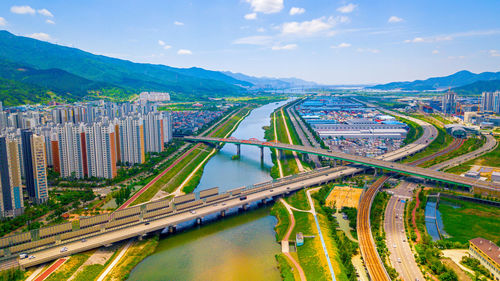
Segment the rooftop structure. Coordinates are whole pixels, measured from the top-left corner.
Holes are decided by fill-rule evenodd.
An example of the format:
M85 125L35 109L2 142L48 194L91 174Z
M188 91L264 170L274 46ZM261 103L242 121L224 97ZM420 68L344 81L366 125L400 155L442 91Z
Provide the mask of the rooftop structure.
M487 268L494 277L495 280L500 280L500 247L499 247L491 241L480 237L469 240L469 252L471 256L479 260L481 264Z

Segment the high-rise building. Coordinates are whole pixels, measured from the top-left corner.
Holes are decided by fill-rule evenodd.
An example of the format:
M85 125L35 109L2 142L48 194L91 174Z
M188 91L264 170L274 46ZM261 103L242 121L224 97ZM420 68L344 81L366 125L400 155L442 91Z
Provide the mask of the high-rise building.
M88 170L89 176L93 177L108 178L108 179L113 178L117 175L116 162L117 163L115 138L114 125L106 123L98 122L89 125L85 127L86 135L86 141L88 160Z
M4 217L9 216L16 216L22 214L24 209L23 201L22 188L20 163L19 158L18 143L5 137L0 137L0 187L1 191L0 196L1 196L0 205L0 216Z
M85 151L86 147L84 144L85 138L81 136L84 132L83 125L76 125L72 123L67 123L56 126L58 141L59 155L60 173L63 178L82 178L86 175L85 171L87 167L85 161L86 155Z
M21 133L22 149L24 169L26 183L26 187L30 201L37 204L43 203L48 200L48 188L46 166L45 142L43 137L34 134L28 130L22 130Z
M173 136L173 131L172 116L171 112L167 111L163 111L165 112L162 112L163 116L163 131L164 137L163 141L165 144L168 143L172 140Z
M448 92L443 95L442 104L442 112L445 114L454 114L456 110L456 94L453 92Z
M3 104L0 100L0 112L4 111L3 110Z
M163 146L164 140L164 134L163 117L161 113L157 112L158 113L150 113L144 116L144 122L145 144L145 152L159 152L163 151L164 145Z
M482 93L481 106L481 111L483 112L487 112L500 113L500 91L495 91L497 92L484 92Z
M144 132L143 119L138 116L129 116L118 120L120 139L120 158L121 162L131 165L145 162L145 153Z

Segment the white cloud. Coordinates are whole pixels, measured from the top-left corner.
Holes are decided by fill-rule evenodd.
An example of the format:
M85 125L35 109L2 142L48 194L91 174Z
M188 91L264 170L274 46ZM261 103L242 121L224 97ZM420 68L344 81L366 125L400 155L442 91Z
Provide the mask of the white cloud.
M298 22L288 22L284 23L281 27L282 34L286 35L290 35L309 36L328 31L336 24L336 20L332 17L327 19L324 17L319 18L308 21Z
M248 3L250 3L253 12L260 12L266 14L276 13L280 12L283 8L284 7L283 2L283 0L244 0Z
M391 16L388 20L389 23L395 23L402 22L403 20L402 18L395 16Z
M237 39L234 42L233 40L233 44L250 45L270 45L272 41L272 37L270 36L248 36L250 37L245 37Z
M37 10L38 14L48 17L54 17L52 13L46 9L44 8L45 9L41 9Z
M293 50L297 48L298 47L297 44L286 44L288 45L283 45L281 46L277 45L272 47L271 49L274 50Z
M158 44L161 46L164 46L165 44L165 42L161 40L158 40Z
M163 41L162 40L158 40L158 44L163 47L163 49L167 50L171 48L173 46L168 45Z
M7 25L7 21L2 17L0 17L0 26L6 26Z
M425 39L421 37L415 37L415 38L410 40L410 39L405 40L404 42L407 43L419 43L426 42L426 39Z
M434 50L433 49L432 54L439 54L439 51L438 50Z
M305 9L304 8L296 7L292 7L289 12L290 15L299 15L304 13L305 11Z
M169 45L165 45L164 44L163 49L167 50L171 48L173 46Z
M351 47L351 44L349 43L343 43L345 42L341 43L340 44L331 46L331 48L335 48L333 49L340 48L346 48Z
M29 6L12 6L10 9L11 12L17 14L29 14L33 15L35 14L35 10Z
M39 40L44 41L48 41L52 40L51 36L49 34L45 33L33 33L25 36Z
M354 10L358 5L350 3L350 4L345 5L338 8L337 11L338 11L342 13L350 13L354 11Z
M175 21L174 20L174 25L181 26L185 25L184 24L183 22Z
M179 55L192 55L192 51L185 49L179 49L177 53Z
M450 41L459 38L463 38L483 36L487 36L500 34L500 29L494 29L492 30L479 30L463 32L433 36L425 37L415 37L414 39L410 39L403 41L406 43L421 43L423 42L428 43L435 42Z
M53 20L49 19L48 18L45 22L48 24L55 24L55 22Z
M257 32L261 32L261 33L266 31L266 29L262 27L261 27L257 29Z
M491 55L489 56L496 57L500 57L500 52L497 50L492 50L494 49L490 50L487 52Z
M244 18L247 20L253 20L257 19L257 13L250 13L245 15L244 14Z
M359 48L355 51L363 53L365 53L363 52L378 54L376 53L380 53L380 50L376 49L366 48Z

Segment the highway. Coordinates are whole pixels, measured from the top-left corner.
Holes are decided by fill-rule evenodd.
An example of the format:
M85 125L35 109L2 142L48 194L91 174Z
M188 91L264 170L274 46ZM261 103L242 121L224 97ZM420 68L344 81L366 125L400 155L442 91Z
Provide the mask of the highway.
M404 216L405 202L412 197L416 184L405 181L402 181L396 188L391 190L394 194L390 199L386 207L384 223L384 228L386 235L386 241L388 249L390 253L389 258L393 266L402 278L402 280L424 280L423 276L415 260L414 255L407 240L404 222Z
M311 147L311 146L321 148L321 146L317 142L312 134L304 124L301 119L297 116L293 107L295 105L292 105L286 109L286 110L295 129L303 145ZM321 163L318 156L314 155L309 155L310 159L315 163L316 167L321 167Z
M360 250L369 274L372 280L380 281L385 280L391 280L383 264L377 251L371 231L370 218L370 212L372 203L378 191L383 185L388 178L388 176L382 176L365 191L362 196L358 207L357 224L357 231Z
M480 148L466 154L461 155L452 159L434 165L430 168L434 170L442 170L446 168L450 168L461 164L465 162L478 157L482 155L495 149L497 145L496 139L491 135L485 135L486 141L484 145Z

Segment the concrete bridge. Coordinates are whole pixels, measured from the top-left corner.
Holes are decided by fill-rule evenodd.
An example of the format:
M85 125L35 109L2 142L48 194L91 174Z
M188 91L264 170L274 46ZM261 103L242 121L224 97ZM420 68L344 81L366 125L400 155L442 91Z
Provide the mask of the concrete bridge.
M297 145L293 145L276 142L261 141L256 139L244 140L233 138L219 138L192 136L188 136L183 138L188 141L211 143L215 144L224 143L234 144L238 147L237 151L240 151L239 145L250 145L259 147L262 149L265 147L277 149L281 151L292 151L309 154L340 160L371 167L378 168L399 173L437 181L466 187L477 193L487 194L494 196L500 196L500 185L494 183L481 181L481 180L463 177L457 175L409 165L387 161L393 159L388 159L383 157L371 158L347 154L340 152L333 152L322 149Z

